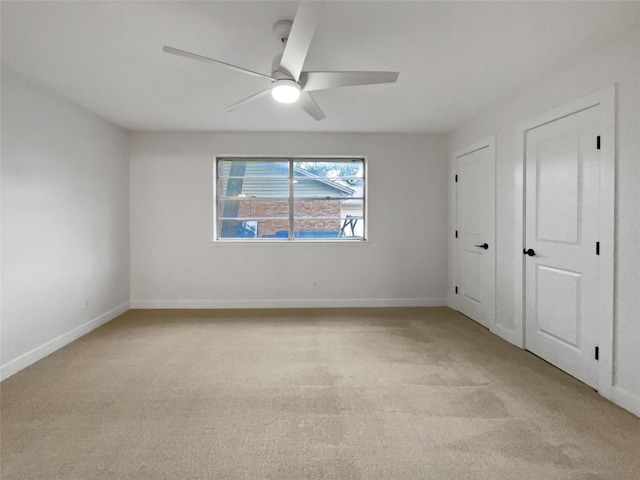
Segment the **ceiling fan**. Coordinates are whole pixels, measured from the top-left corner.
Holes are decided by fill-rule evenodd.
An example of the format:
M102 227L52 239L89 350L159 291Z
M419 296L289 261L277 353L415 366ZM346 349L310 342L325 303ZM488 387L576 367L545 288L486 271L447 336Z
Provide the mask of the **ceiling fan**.
M373 71L302 71L315 29L315 20L319 2L305 1L300 3L293 22L289 20L281 20L274 25L274 34L285 44L283 53L274 59L271 76L221 61L169 46L162 47L164 52L204 62L218 64L237 71L272 81L270 87L243 99L228 106L224 110L231 111L266 95L270 92L275 100L282 103L297 103L312 117L318 121L327 117L309 92L339 87L388 83L395 83L398 77L399 72Z

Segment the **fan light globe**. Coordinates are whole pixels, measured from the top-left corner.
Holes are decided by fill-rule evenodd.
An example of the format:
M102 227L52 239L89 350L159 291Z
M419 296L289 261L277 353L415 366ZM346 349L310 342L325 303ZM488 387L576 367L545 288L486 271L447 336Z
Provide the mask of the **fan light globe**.
M301 86L296 82L289 79L280 79L272 83L271 94L275 100L281 103L292 103L297 101L300 96Z

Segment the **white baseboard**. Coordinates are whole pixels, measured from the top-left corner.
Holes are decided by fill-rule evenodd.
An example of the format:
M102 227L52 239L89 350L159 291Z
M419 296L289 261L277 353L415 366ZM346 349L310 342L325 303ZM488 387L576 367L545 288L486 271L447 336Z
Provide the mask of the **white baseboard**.
M3 380L36 362L84 335L106 323L130 309L130 304L127 302L77 327L66 333L61 335L46 343L10 361L0 367L0 380Z
M446 306L446 298L414 298L392 299L312 299L258 300L131 300L131 309L231 309L254 308L337 308L360 307L435 307Z
M445 299L446 304L445 306L457 311L457 304L455 298L454 298L451 296L450 296Z
M640 397L632 394L616 386L614 386L612 390L612 396L611 400L615 403L637 416L640 417Z

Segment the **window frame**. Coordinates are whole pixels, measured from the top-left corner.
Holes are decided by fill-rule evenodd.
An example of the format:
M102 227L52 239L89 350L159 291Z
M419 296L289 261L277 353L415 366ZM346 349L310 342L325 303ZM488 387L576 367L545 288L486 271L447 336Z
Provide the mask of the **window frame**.
M274 244L302 244L306 243L349 244L361 244L369 242L368 233L369 218L368 213L368 164L367 157L362 155L245 155L231 154L233 155L215 155L213 161L213 210L212 214L213 228L212 242L220 244L235 244L239 243L255 245ZM255 161L288 161L290 166L288 180L290 194L286 197L278 197L277 200L288 201L289 205L288 224L289 238L246 238L220 237L218 230L218 183L219 179L218 166L219 162L228 160ZM356 198L362 199L363 205L362 213L363 227L362 237L355 238L351 237L338 237L328 238L324 237L304 238L294 236L294 202L296 198L294 194L294 184L295 174L293 166L295 162L308 161L340 162L346 160L361 160L363 167L363 187L361 196ZM319 197L314 200L326 200L327 198ZM275 200L276 198L269 197L264 200ZM304 200L310 200L310 197L303 197Z

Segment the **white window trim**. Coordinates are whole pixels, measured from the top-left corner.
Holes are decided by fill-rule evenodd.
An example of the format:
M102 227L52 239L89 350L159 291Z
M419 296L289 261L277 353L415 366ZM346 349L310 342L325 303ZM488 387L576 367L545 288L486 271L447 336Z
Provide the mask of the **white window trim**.
M338 245L342 246L351 245L362 245L370 243L369 234L368 182L369 172L369 163L366 155L263 155L250 154L242 155L237 154L223 154L215 155L213 159L212 178L213 185L211 218L213 223L212 228L212 236L209 241L214 244L231 246L235 245L250 246L302 245L315 244ZM255 238L251 239L239 238L218 238L217 225L217 165L219 159L283 159L295 161L299 160L319 160L328 159L338 161L342 159L362 159L364 171L363 179L364 183L362 196L363 200L363 208L364 226L362 239L335 238L331 239L321 238L303 238L263 239Z

